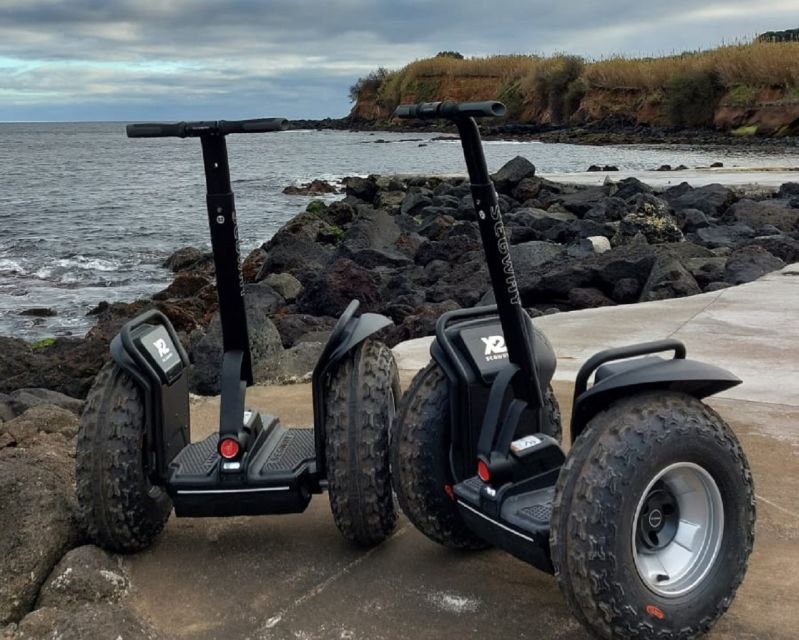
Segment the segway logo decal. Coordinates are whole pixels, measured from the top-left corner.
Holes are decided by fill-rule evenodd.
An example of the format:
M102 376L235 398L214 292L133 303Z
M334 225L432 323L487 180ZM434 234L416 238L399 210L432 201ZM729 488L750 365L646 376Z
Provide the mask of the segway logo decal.
M505 276L505 283L509 296L512 305L520 305L521 303L517 282L515 277L507 239L504 226L501 219L501 212L498 205L492 207L490 211L491 218L495 223L494 228L494 232L497 239L497 246L501 259L502 266Z
M157 351L160 358L164 361L168 359L172 354L171 350L163 338L159 338L152 344Z
M493 336L483 337L481 339L485 346L485 355L487 360L492 360L501 359L507 356L508 350L505 341L504 336L500 335L495 335Z

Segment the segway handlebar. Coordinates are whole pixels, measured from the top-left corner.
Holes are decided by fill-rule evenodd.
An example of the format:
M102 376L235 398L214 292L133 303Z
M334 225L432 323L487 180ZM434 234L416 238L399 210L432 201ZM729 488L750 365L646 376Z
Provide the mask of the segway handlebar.
M278 117L233 121L209 121L166 123L154 123L128 124L126 128L128 138L182 137L199 137L205 135L224 135L236 133L258 133L280 131L287 129L289 123L287 119Z
M450 101L442 102L429 102L414 104L406 104L398 106L394 113L395 117L406 119L424 119L447 118L452 119L472 117L476 118L487 117L501 117L505 115L506 109L503 103L496 101L472 102L459 103Z

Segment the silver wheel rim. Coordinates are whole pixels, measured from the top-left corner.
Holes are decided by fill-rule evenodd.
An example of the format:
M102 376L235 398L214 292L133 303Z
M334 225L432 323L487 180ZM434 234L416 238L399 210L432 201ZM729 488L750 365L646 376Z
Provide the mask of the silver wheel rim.
M648 588L658 595L669 598L681 596L693 590L704 580L718 556L723 536L724 514L722 498L716 483L707 471L694 463L680 462L666 467L654 477L640 497L636 510L632 532L632 547L636 568L640 578Z

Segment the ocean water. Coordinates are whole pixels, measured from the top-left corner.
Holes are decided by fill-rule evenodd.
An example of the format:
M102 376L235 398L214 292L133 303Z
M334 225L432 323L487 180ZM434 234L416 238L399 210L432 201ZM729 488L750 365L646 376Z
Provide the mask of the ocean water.
M128 140L122 123L0 123L0 334L35 339L60 335L82 335L94 321L85 314L101 301L130 301L161 289L171 281L171 274L160 265L171 252L184 246L210 247L204 201L204 180L199 140L168 139ZM299 130L269 134L228 137L228 143L243 254L270 238L281 225L306 206L310 197L282 195L282 188L318 178L339 182L344 176L383 173L459 174L465 172L458 140L434 140L433 134L314 131ZM721 160L727 166L797 166L799 155L775 154L774 149L708 148L680 146L591 146L491 141L484 146L491 171L518 154L528 157L542 173L584 171L590 164L613 164L624 170L639 171L667 164L697 167ZM34 307L51 307L57 315L45 319L21 314Z

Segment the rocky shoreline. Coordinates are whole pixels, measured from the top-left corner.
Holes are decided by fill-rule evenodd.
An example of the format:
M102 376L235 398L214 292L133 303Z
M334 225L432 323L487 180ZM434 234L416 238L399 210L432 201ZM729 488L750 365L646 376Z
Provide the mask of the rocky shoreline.
M536 141L585 145L669 144L736 147L769 148L788 150L799 148L799 137L738 136L711 128L680 128L643 125L633 125L623 122L600 121L578 126L572 125L505 122L500 124L482 123L481 132L485 140L499 140ZM291 120L292 129L334 130L376 132L457 134L455 127L445 122L410 121L394 119L384 119L370 120L348 116L343 118L328 118L321 120Z
M196 394L217 394L221 338L211 255L189 246L174 253L165 264L176 273L172 284L152 298L125 304L101 304L91 312L98 320L85 338L56 338L32 344L16 338L0 338L0 619L0 638L88 637L95 631L110 637L151 638L156 634L124 604L131 583L116 559L87 545L74 508L74 445L83 398L107 356L109 341L125 321L148 308L157 307L172 320L192 359L191 388ZM441 312L493 301L468 186L462 178L369 176L345 179L345 197L329 204L316 199L244 260L245 299L250 325L255 378L258 382L306 380L338 315L353 297L361 300L362 310L387 314L395 323L382 336L390 344L430 334ZM533 164L518 156L494 175L505 220L523 302L533 315L686 296L746 283L799 259L799 183L786 183L776 192L750 196L716 184L694 188L686 183L658 192L633 177L588 188L558 184L536 176ZM327 192L317 181L308 188Z

